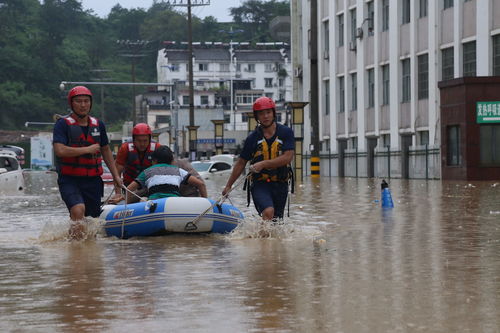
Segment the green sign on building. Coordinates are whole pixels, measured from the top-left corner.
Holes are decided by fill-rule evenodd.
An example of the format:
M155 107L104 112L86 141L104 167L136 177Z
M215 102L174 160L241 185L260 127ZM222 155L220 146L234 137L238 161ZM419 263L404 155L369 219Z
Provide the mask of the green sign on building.
M486 102L477 102L476 107L477 123L500 123L500 101L490 101Z

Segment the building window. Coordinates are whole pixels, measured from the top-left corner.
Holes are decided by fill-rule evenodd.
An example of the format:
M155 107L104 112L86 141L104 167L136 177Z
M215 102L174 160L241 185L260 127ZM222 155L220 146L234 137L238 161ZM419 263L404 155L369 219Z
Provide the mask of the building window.
M493 48L492 46L493 56L493 75L498 76L500 76L500 35L496 35L492 37Z
M208 67L208 63L199 63L198 66L199 71L208 71L209 65Z
M345 86L344 77L339 77L338 80L338 85L339 89L338 90L339 96L338 101L339 99L339 112L345 112Z
M357 109L357 75L358 74L354 73L352 74L351 75L351 111L356 111Z
M382 31L387 31L389 28L389 0L382 0Z
M179 72L180 70L181 64L171 64L173 65L167 68L169 68L171 72Z
M480 161L481 165L486 166L500 166L500 123L495 125L480 125Z
M269 63L266 63L265 66L265 72L273 72L273 65Z
M183 105L189 105L189 96L183 95L182 98Z
M246 68L248 72L255 72L255 64L248 64L248 67Z
M266 93L264 94L266 98L267 97L271 99L273 99L274 94L272 93Z
M447 131L447 165L452 166L457 166L461 164L460 147L460 126L456 125L454 126L448 126Z
M368 34L369 36L373 36L374 34L374 1L372 1L367 3L367 14L368 22L367 20L368 26Z
M454 52L453 47L451 47L442 50L442 80L446 80L453 79L454 77Z
M201 95L203 96L200 96L200 104L203 105L208 105L209 103L209 96L205 95Z
M231 119L231 115L228 113L226 114L224 114L224 123L229 124Z
M385 148L390 147L390 134L385 134L381 135L382 146Z
M236 70L237 72L241 72L241 64L237 63L239 64L236 64Z
M171 118L171 116L169 115L156 115L156 124L170 124Z
M382 71L382 105L387 105L389 104L390 94L390 78L389 65L385 65L381 67Z
M284 79L280 78L279 77L278 83L279 87L283 87L284 85Z
M325 21L323 24L324 33L323 58L325 59L329 59L329 21Z
M327 81L324 81L324 103L325 115L329 115L330 111L330 95L329 97L330 84L329 80L325 80Z
M417 135L418 140L418 144L424 146L429 144L429 131L418 131L418 137Z
M422 18L427 16L428 14L428 0L419 0L419 17Z
M367 107L370 108L374 107L375 101L375 93L374 70L373 68L367 70L367 75L368 95L368 103Z
M428 59L428 54L425 54L418 56L418 99L427 99L428 97L429 82Z
M472 42L464 43L463 46L463 76L476 76L476 42L474 41Z
M402 61L402 102L407 102L411 100L411 76L410 59L405 59L403 60Z
M356 40L357 23L356 22L356 9L352 9L350 12L350 16L351 22L350 20L351 25L350 29L351 33L351 41L355 42Z
M453 7L454 3L453 5L454 0L443 0L444 3L443 8L444 9L445 9Z
M220 71L223 72L229 72L230 70L229 63L221 63L219 64L220 68Z
M410 16L411 11L410 10L410 0L403 0L402 3L402 24L406 24L410 22L411 17Z
M338 46L343 46L344 44L344 16L345 15L341 14L339 15L338 16Z
M265 80L265 87L267 88L271 88L273 85L273 79L271 78L267 78L263 79Z

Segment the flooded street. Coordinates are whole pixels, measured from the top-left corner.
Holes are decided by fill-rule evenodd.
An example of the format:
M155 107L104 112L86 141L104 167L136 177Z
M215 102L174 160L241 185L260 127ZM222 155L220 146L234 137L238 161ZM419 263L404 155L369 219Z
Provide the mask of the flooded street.
M230 200L246 214L246 223L228 236L179 235L125 240L102 237L81 242L68 242L62 235L67 230L68 214L50 174L39 174L33 177L24 196L0 198L0 332L120 332L131 331L162 332L500 332L500 185L493 182L452 182L390 179L389 183L395 207L387 210L380 207L380 179L322 178L297 184L290 206L290 218L269 238L257 238L253 227L258 219L252 205L246 208L246 194L239 188L231 193ZM207 182L209 197L218 198L225 182L224 178Z

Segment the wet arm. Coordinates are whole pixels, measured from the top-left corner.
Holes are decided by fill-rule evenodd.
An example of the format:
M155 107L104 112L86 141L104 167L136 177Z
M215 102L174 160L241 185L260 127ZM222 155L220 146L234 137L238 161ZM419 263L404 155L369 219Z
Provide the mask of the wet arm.
M260 161L252 165L252 168L254 172L259 172L263 170L264 169L274 169L280 167L285 166L291 163L293 159L294 155L294 151L292 150L287 150L281 155L273 159Z
M193 185L197 187L202 197L207 198L207 190L204 181L192 176L191 175L188 179L188 184Z
M106 145L101 147L101 152L103 159L108 167L113 177L114 182L115 186L115 190L116 194L121 193L121 188L123 184L120 175L117 170L115 166L115 162L110 148L109 145Z
M94 144L89 146L83 147L70 147L61 143L54 143L54 151L57 157L76 157L87 154L93 154L97 153L100 149L99 145L98 144Z
M230 176L222 193L224 195L229 192L229 191L234 183L236 181L243 171L248 161L240 157L234 165L233 170Z

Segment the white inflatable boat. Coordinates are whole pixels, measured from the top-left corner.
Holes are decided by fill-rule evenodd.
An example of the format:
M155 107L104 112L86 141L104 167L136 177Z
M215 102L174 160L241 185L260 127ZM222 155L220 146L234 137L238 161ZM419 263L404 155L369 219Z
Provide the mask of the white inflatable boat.
M136 236L154 236L172 233L227 233L233 230L244 218L242 212L237 208L229 204L214 205L215 201L209 199L196 197L171 197L125 205L105 205L100 216L105 222L104 227L106 235L122 238L128 238Z

